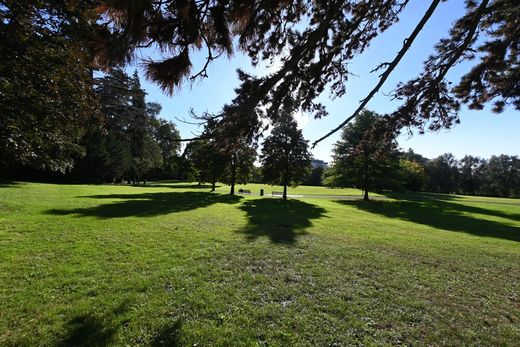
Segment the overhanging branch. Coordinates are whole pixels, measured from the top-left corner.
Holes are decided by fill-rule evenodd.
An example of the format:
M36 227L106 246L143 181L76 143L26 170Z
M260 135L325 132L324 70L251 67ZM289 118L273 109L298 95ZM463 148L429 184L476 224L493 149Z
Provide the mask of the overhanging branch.
M343 128L347 124L359 114L378 91L385 82L391 73L399 63L414 41L422 29L433 13L440 2L440 0L433 0L428 9L412 33L403 43L403 47L391 63L384 63L389 65L388 66L377 84L364 99L362 99L361 103L355 111L346 119L342 123L314 142L313 143L312 148L314 148L317 144Z

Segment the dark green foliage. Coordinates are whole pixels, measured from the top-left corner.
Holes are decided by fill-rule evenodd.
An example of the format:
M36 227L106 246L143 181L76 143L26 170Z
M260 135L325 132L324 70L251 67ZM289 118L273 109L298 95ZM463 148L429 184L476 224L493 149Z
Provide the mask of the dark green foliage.
M482 168L483 160L477 157L467 155L458 162L459 170L459 191L464 194L471 195L475 195L478 191L483 182L483 175Z
M264 176L263 178L262 172L262 168L260 167L254 166L252 169L251 181L249 182L254 183L265 183Z
M457 161L451 153L447 153L429 161L426 165L425 169L429 177L428 187L428 191L446 193L453 193L457 192L459 184L459 172L457 166Z
M378 190L382 190L386 186L394 184L388 181L393 179L393 174L390 174L395 171L397 161L395 160L396 144L395 139L388 140L383 137L374 137L371 131L383 121L380 116L373 112L364 109L355 121L344 128L340 139L336 144L333 150L333 158L334 162L331 169L328 173L328 177L327 181L329 185L343 187L351 186L361 188L364 192L364 198L368 201L368 191L373 189Z
M264 141L260 158L262 165L262 173L266 183L284 186L283 198L287 200L287 185L298 186L309 173L311 156L308 149L308 142L304 138L301 130L297 129L297 123L291 115L285 114L276 122L271 134Z
M223 173L222 180L223 183L230 185L230 194L234 196L235 190L235 184L247 184L251 179L255 161L256 161L257 155L256 147L248 144L245 142L237 142L230 150L222 153L227 157L225 169Z
M124 178L136 182L149 178L151 174L163 178L166 174L172 176L178 167L176 159L180 145L178 140L180 136L174 124L170 122L157 117L161 110L161 106L156 103L146 103L145 94L140 85L138 76L129 77L125 72L119 69L114 69L109 73L96 80L95 91L100 102L104 125L102 129L92 128L82 140L86 149L86 156L80 160L71 175L83 181L106 182L120 181Z
M515 156L499 155L501 156L492 156L488 161L483 163L479 169L482 173L483 177L483 183L480 189L481 194L504 197L520 197L520 159Z
M257 156L256 148L257 146L257 139L259 135L260 125L255 113L245 115L240 107L231 106L224 109L222 117L208 114L204 114L201 118L207 123L201 138L210 140L209 142L213 148L211 153L218 153L218 156L224 158L225 163L225 167L220 176L223 183L230 184L230 194L234 196L235 188L235 184L245 184L251 180L254 166ZM217 158L217 162L222 161Z
M401 168L401 180L406 190L417 191L426 191L444 193L457 193L469 195L481 195L505 197L520 197L520 161L518 157L505 155L493 156L488 160L468 155L459 160L455 159L452 154L448 153L422 163L401 158L400 164ZM409 158L410 156L405 153L402 157Z
M214 191L216 183L219 179L225 180L224 176L224 172L228 164L229 158L226 156L216 148L214 143L207 140L202 140L189 143L186 149L186 157L190 160L192 167L193 165L195 179L200 183L204 183L208 182L212 184L212 191Z
M315 186L322 186L323 184L323 177L325 169L326 168L319 166L317 166L312 168L309 175L305 180L303 183L304 185Z
M93 28L89 21L96 17L89 1L44 1L14 0L1 2L0 11L0 172L5 173L6 168L21 165L52 171L64 172L72 168L76 159L85 154L85 148L79 144L87 125L94 126L100 124L97 118L97 102L92 90L91 57L86 49L88 38Z

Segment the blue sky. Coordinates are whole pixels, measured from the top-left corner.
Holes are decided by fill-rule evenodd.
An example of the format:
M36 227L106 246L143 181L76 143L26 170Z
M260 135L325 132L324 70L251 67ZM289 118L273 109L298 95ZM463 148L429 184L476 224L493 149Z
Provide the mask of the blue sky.
M498 115L491 113L490 108L479 111L473 111L464 109L460 112L461 124L451 129L423 135L403 136L399 137L399 146L404 149L412 148L416 152L430 158L449 152L460 158L466 154L487 157L496 154L520 155L520 120L518 112L511 108ZM305 137L312 142L337 125L353 111L377 82L377 74L369 72L381 62L392 60L401 47L403 39L409 35L429 5L429 1L417 0L411 2L401 16L401 21L374 40L370 48L363 54L355 59L350 66L351 72L355 74L348 83L346 96L331 101L326 90L320 98L330 113L326 118L316 120L305 114L296 115ZM156 85L145 80L142 71L139 71L142 84L148 94L147 101L158 101L163 107L161 117L175 122L183 137L191 137L199 131L197 126L185 124L176 120L176 117L190 121L189 110L193 109L196 113L209 112L217 112L234 97L234 90L239 84L235 70L238 68L261 75L276 68L259 67L255 70L244 55L237 52L231 60L223 57L213 63L209 69L209 78L186 84L172 96L166 96ZM392 91L399 81L404 81L417 76L421 69L422 63L433 50L433 45L442 37L446 36L451 24L464 13L464 0L451 0L440 4L436 11L399 65L370 103L367 108L383 114L393 111L398 104L385 95ZM338 140L338 132L313 149L315 158L330 161L332 145ZM449 73L448 79L458 80L462 72L467 71L468 65L460 64ZM202 66L206 55L203 51L194 53L194 70ZM150 56L157 58L158 54L152 51L146 51L139 55L144 58ZM129 72L136 67L128 66Z

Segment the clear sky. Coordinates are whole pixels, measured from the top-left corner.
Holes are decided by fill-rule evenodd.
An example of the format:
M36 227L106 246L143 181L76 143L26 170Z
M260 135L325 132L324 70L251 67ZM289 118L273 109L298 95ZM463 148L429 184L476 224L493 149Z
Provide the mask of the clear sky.
M507 109L501 114L495 115L488 108L481 111L473 111L464 109L460 112L461 124L451 129L423 135L403 136L399 137L399 146L404 149L412 148L416 152L430 158L449 152L460 158L466 154L487 157L496 154L520 155L520 114L512 108ZM401 16L401 21L375 39L367 51L352 62L350 69L355 75L348 82L346 95L340 99L330 100L326 90L320 98L330 113L328 117L316 120L304 113L295 115L305 136L309 141L314 141L336 126L353 111L378 81L377 73L369 72L381 62L391 61L402 46L403 39L410 35L431 1L419 0L412 0ZM200 131L197 126L180 123L175 117L189 121L189 110L192 109L199 114L205 111L216 113L234 97L234 89L239 85L236 73L237 67L258 75L264 75L277 67L253 69L244 54L236 53L232 60L223 57L213 63L209 69L209 78L191 84L187 83L173 96L167 96L155 85L145 80L142 71L139 71L142 84L148 94L147 101L158 101L163 107L161 117L175 122L183 137L191 137ZM398 104L385 95L392 91L399 81L404 81L417 76L421 69L422 63L433 50L433 46L441 37L445 37L452 23L464 13L464 0L451 0L440 4L436 11L399 65L367 107L381 114L393 111ZM340 134L336 133L313 149L314 157L330 162L331 149ZM461 64L450 72L447 78L457 80L461 73L467 70L468 65ZM194 54L194 70L203 66L206 53L202 51ZM156 52L147 51L140 53L142 57L158 57ZM129 71L135 68L130 66Z

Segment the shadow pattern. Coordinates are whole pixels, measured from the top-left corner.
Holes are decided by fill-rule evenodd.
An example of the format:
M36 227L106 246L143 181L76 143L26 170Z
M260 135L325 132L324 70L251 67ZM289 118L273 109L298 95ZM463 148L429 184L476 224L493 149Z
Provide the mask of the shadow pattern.
M312 220L320 218L324 216L326 210L315 205L299 200L292 199L288 200L272 199L255 199L244 202L239 208L247 213L248 221L248 225L240 231L245 233L250 241L266 235L273 243L290 245L295 243L297 236L302 235L306 233L306 228L312 225Z
M160 192L156 193L130 194L113 194L103 195L83 196L80 198L115 200L115 201L90 207L71 209L49 209L45 213L53 215L76 215L82 217L96 217L102 219L132 217L152 217L172 213L192 210L218 203L234 204L240 201L243 197L201 192Z
M157 333L151 342L150 346L169 346L174 347L181 346L181 332L182 322L179 318L178 320L174 321L170 324L164 325Z
M361 210L391 218L396 218L449 231L462 232L483 237L499 238L514 241L520 241L520 226L516 222L520 221L520 215L516 214L503 212L491 209L465 205L460 203L453 202L448 199L436 199L430 195L426 198L418 196L404 198L400 196L402 200L392 201L353 201L339 200L335 202L343 205L352 206ZM511 223L490 220L471 215L484 215L506 219Z
M67 330L67 334L58 345L62 347L83 346L104 346L110 343L117 330L113 327L106 327L104 323L98 318L92 315L79 315L68 321L66 326Z
M19 183L17 182L12 181L8 180L1 180L0 178L0 188L10 188L19 186Z

